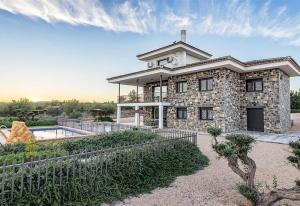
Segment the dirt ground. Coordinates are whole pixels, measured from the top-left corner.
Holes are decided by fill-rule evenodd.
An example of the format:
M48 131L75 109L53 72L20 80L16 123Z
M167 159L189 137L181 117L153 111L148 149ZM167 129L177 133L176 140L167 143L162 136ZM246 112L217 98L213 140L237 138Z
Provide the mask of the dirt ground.
M236 191L236 185L241 181L239 177L231 171L227 165L226 161L222 159L218 159L211 147L210 137L203 135L198 137L198 144L201 150L210 160L210 165L206 168L192 175L178 177L174 183L170 187L158 189L156 189L149 194L143 194L137 197L133 197L126 199L122 202L115 202L111 205L124 206L139 206L143 205L148 206L179 206L184 205L214 206L233 205L248 206L249 202ZM289 149L288 145L261 142L257 142L252 150L251 155L257 163L257 182L264 186L267 184L272 186L273 177L276 176L279 187L289 187L294 185L294 180L298 177L300 177L300 172L289 164L286 159L289 154ZM289 205L300 205L300 202L289 202ZM283 205L283 201L276 205Z

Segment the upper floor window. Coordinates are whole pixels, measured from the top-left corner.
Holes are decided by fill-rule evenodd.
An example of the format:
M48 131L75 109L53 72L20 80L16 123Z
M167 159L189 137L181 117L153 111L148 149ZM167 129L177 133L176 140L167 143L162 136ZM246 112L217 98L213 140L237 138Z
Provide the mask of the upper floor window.
M187 119L187 108L185 107L181 107L183 108L177 108L177 119Z
M213 120L213 108L211 107L200 107L199 110L199 119L202 120Z
M212 91L213 89L213 78L203 78L205 79L200 79L199 82L199 90L202 91Z
M176 92L178 93L182 93L187 91L187 82L185 81L181 81L183 82L177 82L176 85Z
M159 100L160 94L160 86L154 86L152 91L152 93L153 91L152 96L154 100ZM166 98L167 96L167 86L163 85L165 86L162 86L162 98Z
M160 66L166 65L168 62L166 57L165 59L161 59L157 61L157 65Z
M249 92L259 91L263 91L263 79L261 78L257 78L259 79L250 79L246 80L246 91Z

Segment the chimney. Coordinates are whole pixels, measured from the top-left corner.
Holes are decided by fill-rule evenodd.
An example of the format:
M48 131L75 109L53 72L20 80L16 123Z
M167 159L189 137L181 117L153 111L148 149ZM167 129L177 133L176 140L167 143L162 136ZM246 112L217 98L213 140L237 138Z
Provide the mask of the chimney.
M186 43L186 30L181 30L181 41Z

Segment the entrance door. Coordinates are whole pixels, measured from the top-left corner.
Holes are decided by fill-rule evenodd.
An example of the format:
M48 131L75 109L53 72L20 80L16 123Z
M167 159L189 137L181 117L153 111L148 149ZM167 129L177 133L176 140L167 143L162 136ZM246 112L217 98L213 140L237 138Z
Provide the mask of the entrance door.
M264 109L262 108L247 108L247 130L250 131L257 131L264 132Z

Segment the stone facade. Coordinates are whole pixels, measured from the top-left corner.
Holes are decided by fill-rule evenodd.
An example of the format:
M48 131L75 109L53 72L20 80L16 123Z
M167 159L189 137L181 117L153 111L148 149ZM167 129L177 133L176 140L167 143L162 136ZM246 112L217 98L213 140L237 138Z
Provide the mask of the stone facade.
M264 109L264 132L286 132L290 125L290 121L289 114L290 116L289 91L289 77L282 72L278 69L273 69L271 70L267 70L242 74L240 76L240 86L241 90L240 97L240 109L241 129L247 130L247 108L255 108L259 107ZM263 92L246 92L246 80L253 78L263 78Z
M267 132L286 132L290 125L290 111L289 88L289 77L280 70L276 69L245 73L238 73L226 68L221 68L212 70L177 76L172 76L162 84L168 86L168 100L171 105L167 110L167 127L174 128L192 130L205 130L209 126L218 125L226 132L230 132L240 130L247 130L247 108L258 107L264 108L264 130ZM263 78L263 91L259 92L246 92L246 80L250 78ZM199 86L199 79L213 77L213 91L200 91ZM199 115L199 107L213 107L213 120L200 120ZM176 93L176 82L187 81L187 92L181 93ZM177 119L176 112L179 107L187 107L187 119ZM147 96L152 95L152 90L153 86L159 85L159 82L147 84L144 88L144 94ZM152 108L145 108L144 121L146 125L152 118Z
M280 126L282 131L286 132L289 127L291 126L290 103L290 85L289 76L287 76L284 72L280 71L279 76L279 97L280 115L280 121L281 125Z

